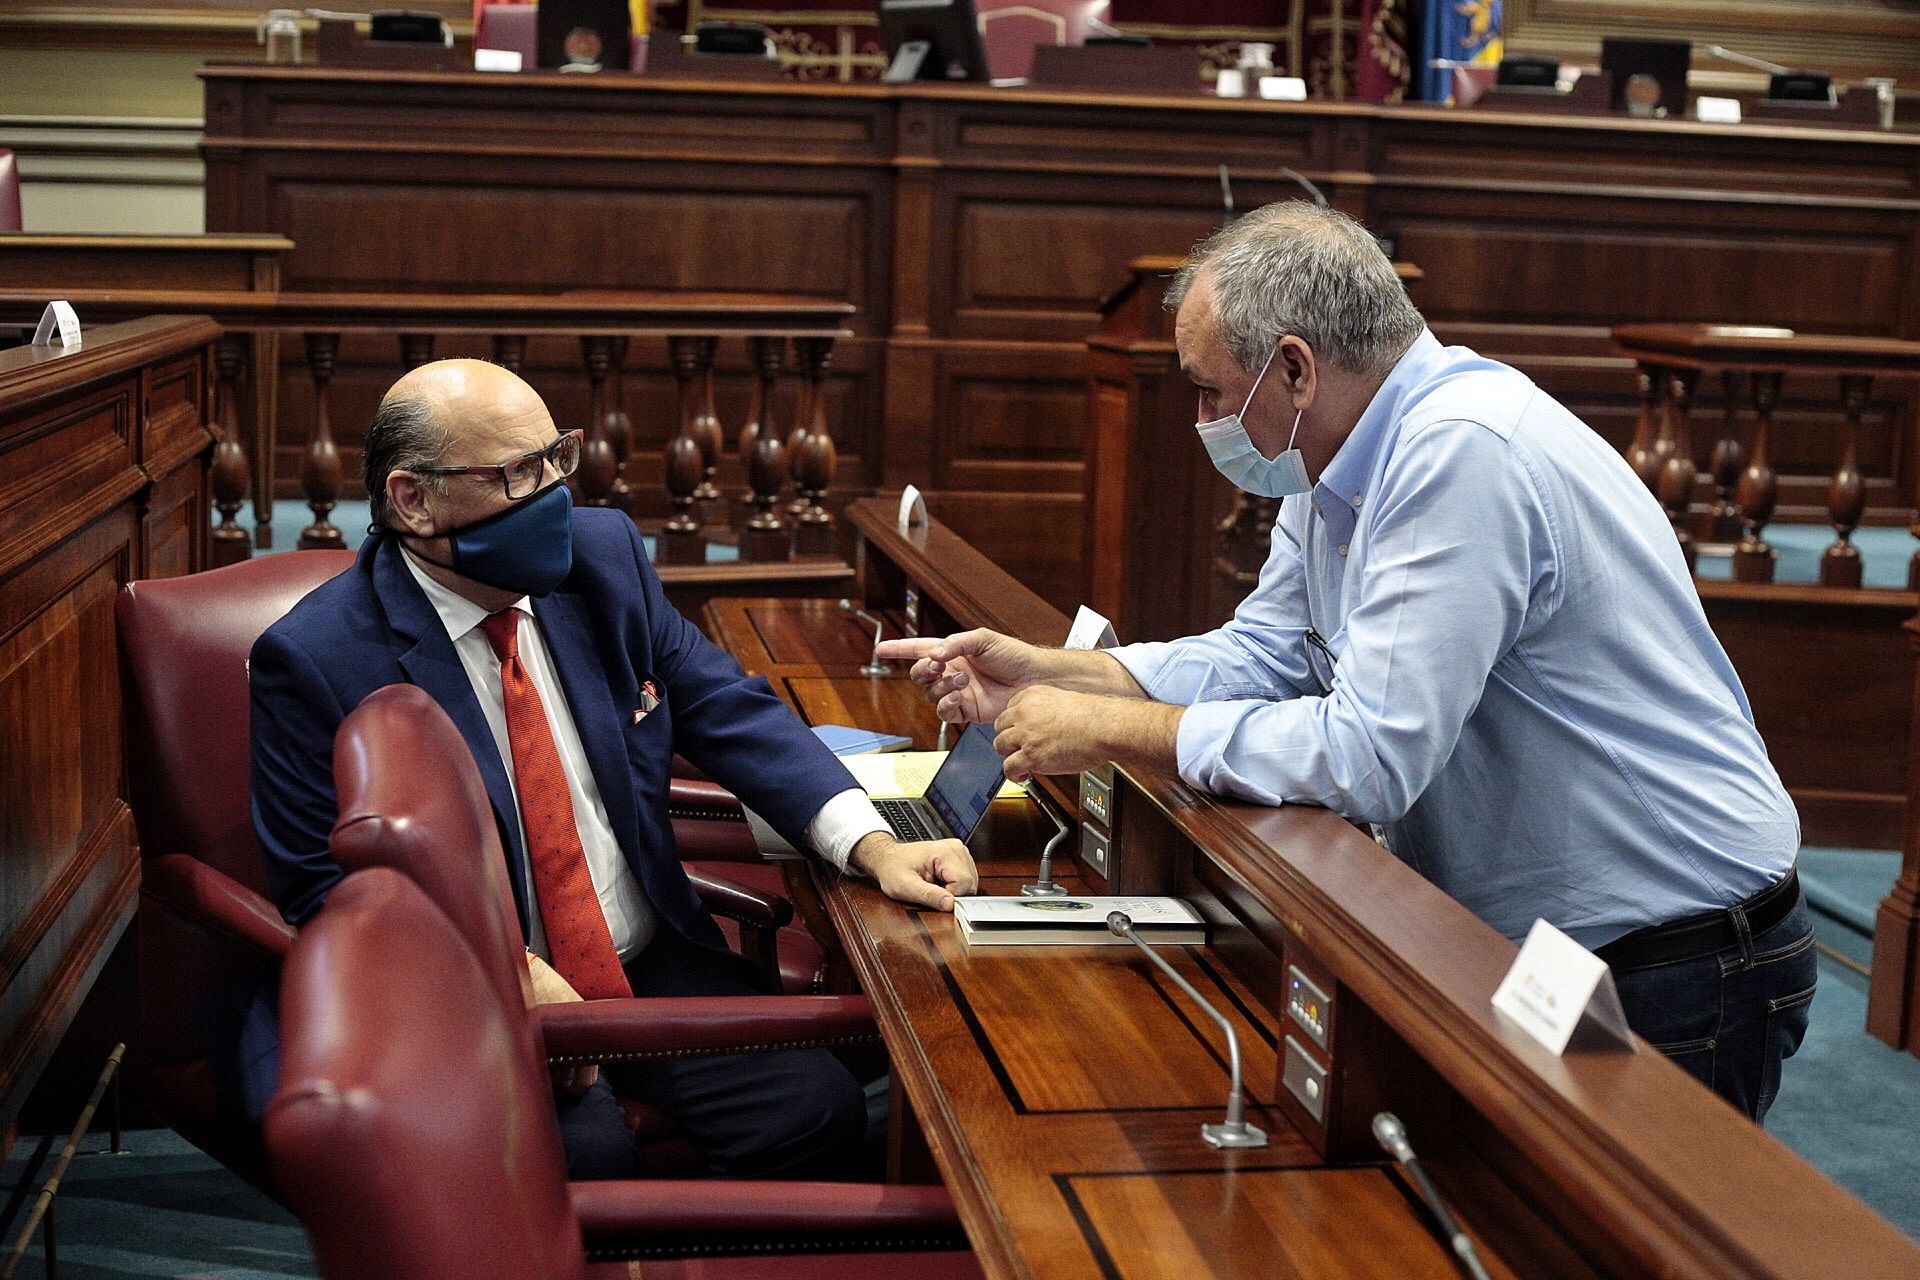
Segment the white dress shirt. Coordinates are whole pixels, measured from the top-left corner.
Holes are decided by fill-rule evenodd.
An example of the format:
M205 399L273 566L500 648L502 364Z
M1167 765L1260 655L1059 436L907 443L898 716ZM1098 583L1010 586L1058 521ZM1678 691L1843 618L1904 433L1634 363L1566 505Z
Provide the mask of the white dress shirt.
M623 962L633 959L653 939L658 917L624 856L615 837L562 686L528 598L522 597L511 606L525 615L518 629L518 654L539 695L568 784L576 824L589 872L616 950ZM494 738L511 789L516 787L500 675L500 665L480 625L489 612L434 580L407 554L402 559L446 628ZM836 866L845 870L851 849L869 832L889 829L865 793L855 787L832 796L808 823L805 842ZM530 948L544 958L549 957L521 826L522 873L529 899ZM521 824L516 790L514 822Z

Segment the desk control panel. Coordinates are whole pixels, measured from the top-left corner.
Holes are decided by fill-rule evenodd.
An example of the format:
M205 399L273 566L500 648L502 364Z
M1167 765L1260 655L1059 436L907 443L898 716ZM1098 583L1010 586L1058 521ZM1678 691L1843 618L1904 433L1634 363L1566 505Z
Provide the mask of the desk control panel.
M1082 824L1080 830L1080 860L1083 867L1103 878L1109 878L1110 854L1110 837L1100 829L1088 822Z
M1290 1034L1285 1037L1282 1070L1282 1084L1314 1120L1324 1123L1327 1091L1328 1068L1314 1061L1298 1040Z
M1288 965L1287 971L1286 1011L1291 1021L1322 1049L1328 1048L1328 1031L1332 1010L1332 1000L1322 989L1304 974L1297 965Z

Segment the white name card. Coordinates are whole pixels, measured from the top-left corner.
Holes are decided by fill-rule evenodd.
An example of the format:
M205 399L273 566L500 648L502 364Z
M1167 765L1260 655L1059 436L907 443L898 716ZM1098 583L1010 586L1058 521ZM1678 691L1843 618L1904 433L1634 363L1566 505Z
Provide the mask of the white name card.
M58 300L49 303L38 324L32 342L33 346L49 346L56 334L62 347L75 350L82 345L81 327L74 309L67 301Z
M925 499L916 486L909 484L904 489L900 498L897 520L898 525L902 530L910 528L916 523L923 527L928 523L928 513Z
M1063 647L1072 650L1091 650L1112 647L1119 643L1110 622L1098 613L1083 605L1078 609Z
M1609 968L1599 957L1545 920L1536 920L1514 963L1492 998L1492 1005L1555 1055L1562 1055L1584 1016L1631 1051L1632 1039Z
M474 66L476 71L514 73L523 70L523 55L520 51L494 48L475 48L474 53Z
M1707 96L1702 96L1696 99L1696 117L1703 122L1737 124L1742 121L1741 108L1739 99Z
M1303 78L1284 76L1268 76L1260 79L1258 89L1260 98L1268 100L1293 101L1306 101L1308 97L1307 84Z

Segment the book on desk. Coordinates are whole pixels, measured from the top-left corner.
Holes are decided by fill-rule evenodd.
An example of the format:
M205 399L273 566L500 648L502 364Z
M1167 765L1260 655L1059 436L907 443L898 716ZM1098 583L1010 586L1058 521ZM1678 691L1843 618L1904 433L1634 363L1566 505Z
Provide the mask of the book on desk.
M955 899L955 916L968 946L1023 945L1128 945L1127 939L1112 932L1107 923L1109 914L1118 911L1129 916L1135 933L1146 943L1158 945L1205 945L1206 923L1191 906L1179 898L1161 897L1088 895L1044 898L968 896Z

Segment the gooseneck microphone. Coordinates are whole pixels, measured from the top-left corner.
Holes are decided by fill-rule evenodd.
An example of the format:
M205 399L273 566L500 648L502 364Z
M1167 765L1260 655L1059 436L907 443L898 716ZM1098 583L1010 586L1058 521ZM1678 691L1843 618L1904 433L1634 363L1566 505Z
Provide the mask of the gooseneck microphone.
M841 610L852 614L858 619L875 627L873 649L866 664L859 668L859 673L870 677L891 675L891 668L879 658L877 650L883 638L884 622L855 605L849 598L841 598L838 603Z
M1058 811L1036 778L1030 778L1025 785L1026 793L1055 825L1057 831L1048 841L1043 850L1035 883L1021 885L1020 896L1031 898L1056 898L1066 896L1066 890L1055 881L1052 870L1054 852L1066 839L1072 828L1065 816Z
M1137 946L1225 1032L1229 1051L1230 1089L1224 1121L1219 1124L1202 1124L1202 1138L1212 1147L1236 1149L1265 1147L1268 1143L1266 1133L1245 1120L1241 1053L1237 1035L1230 1021L1179 973L1173 966L1136 934L1131 918L1125 912L1115 910L1106 917L1109 930Z
M1403 1124L1390 1112L1382 1111L1373 1117L1372 1130L1380 1146L1406 1169L1419 1194L1434 1216L1466 1274L1474 1280L1490 1280L1471 1239L1464 1231L1408 1142Z

